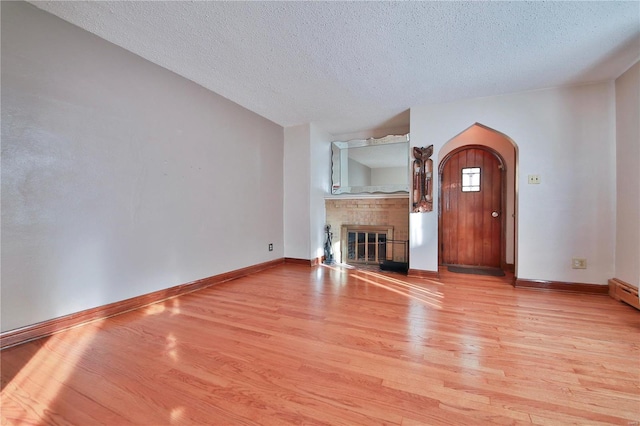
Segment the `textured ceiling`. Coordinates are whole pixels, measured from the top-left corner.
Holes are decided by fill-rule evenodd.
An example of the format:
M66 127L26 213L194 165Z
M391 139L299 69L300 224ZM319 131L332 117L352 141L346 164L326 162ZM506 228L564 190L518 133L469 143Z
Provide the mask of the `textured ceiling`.
M205 87L283 126L313 122L334 134L407 124L409 107L565 85L607 80L619 77L640 55L640 2L222 2L52 1L33 4Z

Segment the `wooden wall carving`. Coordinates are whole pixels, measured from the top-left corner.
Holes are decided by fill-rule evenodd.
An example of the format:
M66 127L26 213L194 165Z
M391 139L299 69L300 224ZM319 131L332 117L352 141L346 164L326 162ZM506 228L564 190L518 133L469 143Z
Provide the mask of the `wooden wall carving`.
M429 212L433 210L433 197L432 193L433 181L433 162L430 158L433 153L433 145L426 147L413 147L413 156L414 158L412 172L413 176L412 183L413 187L411 192L412 196L412 212Z

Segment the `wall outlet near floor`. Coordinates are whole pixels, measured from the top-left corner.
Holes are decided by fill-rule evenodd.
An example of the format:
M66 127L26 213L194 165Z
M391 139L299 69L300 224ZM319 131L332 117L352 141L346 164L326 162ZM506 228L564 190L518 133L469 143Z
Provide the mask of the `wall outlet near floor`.
M269 243L268 248L269 251L273 251L273 243Z
M573 258L572 261L572 268L575 269L587 269L587 260L584 258Z
M540 176L539 174L536 174L532 175L528 175L528 184L540 184Z

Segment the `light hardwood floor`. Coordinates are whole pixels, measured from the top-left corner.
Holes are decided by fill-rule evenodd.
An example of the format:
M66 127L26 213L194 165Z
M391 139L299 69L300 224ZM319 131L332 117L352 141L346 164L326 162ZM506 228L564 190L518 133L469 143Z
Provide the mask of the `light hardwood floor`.
M332 425L495 424L637 424L640 419L640 312L606 296L514 289L506 279L455 274L444 271L440 280L412 279L400 275L297 265L285 265L2 351L1 355L1 424L220 424L328 424Z

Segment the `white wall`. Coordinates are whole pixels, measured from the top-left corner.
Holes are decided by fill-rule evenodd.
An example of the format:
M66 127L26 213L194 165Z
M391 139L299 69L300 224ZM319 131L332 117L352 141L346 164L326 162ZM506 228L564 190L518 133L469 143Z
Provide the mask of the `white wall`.
M559 88L413 108L411 112L411 146L434 145L434 152L439 152L447 141L471 125L477 122L503 133L517 144L519 160L518 217L517 276L523 279L538 279L568 282L604 284L613 276L614 260L615 196L615 116L613 83L603 83L575 87ZM410 215L411 269L436 271L438 266L437 237L437 198L434 196L434 211L430 213L415 213ZM588 270L571 269L571 257L587 258ZM541 185L523 184L529 174L541 174ZM436 182L434 195L440 190Z
M310 124L296 126L284 128L284 256L290 258L309 259L310 245L309 235L310 231L310 172L309 168L310 160Z
M283 257L283 128L191 82L25 3L2 2L1 48L2 82L2 327L4 331L274 259ZM267 252L268 243L275 243L276 251Z
M285 207L285 223L284 248L285 257L309 260L320 258L323 254L325 215L324 198L329 192L330 181L331 139L330 135L312 123L289 127L284 129L285 149L285 169L284 173Z
M331 144L332 136L313 123L310 124L310 148L311 154L310 175L311 179L310 186L310 259L319 258L324 255L325 230L326 222L325 197L330 194L331 178ZM340 230L331 229L334 234Z
M616 248L615 277L637 287L640 285L640 129L640 62L638 62L615 81L616 101L616 136L617 140L616 165L617 176L616 213Z

